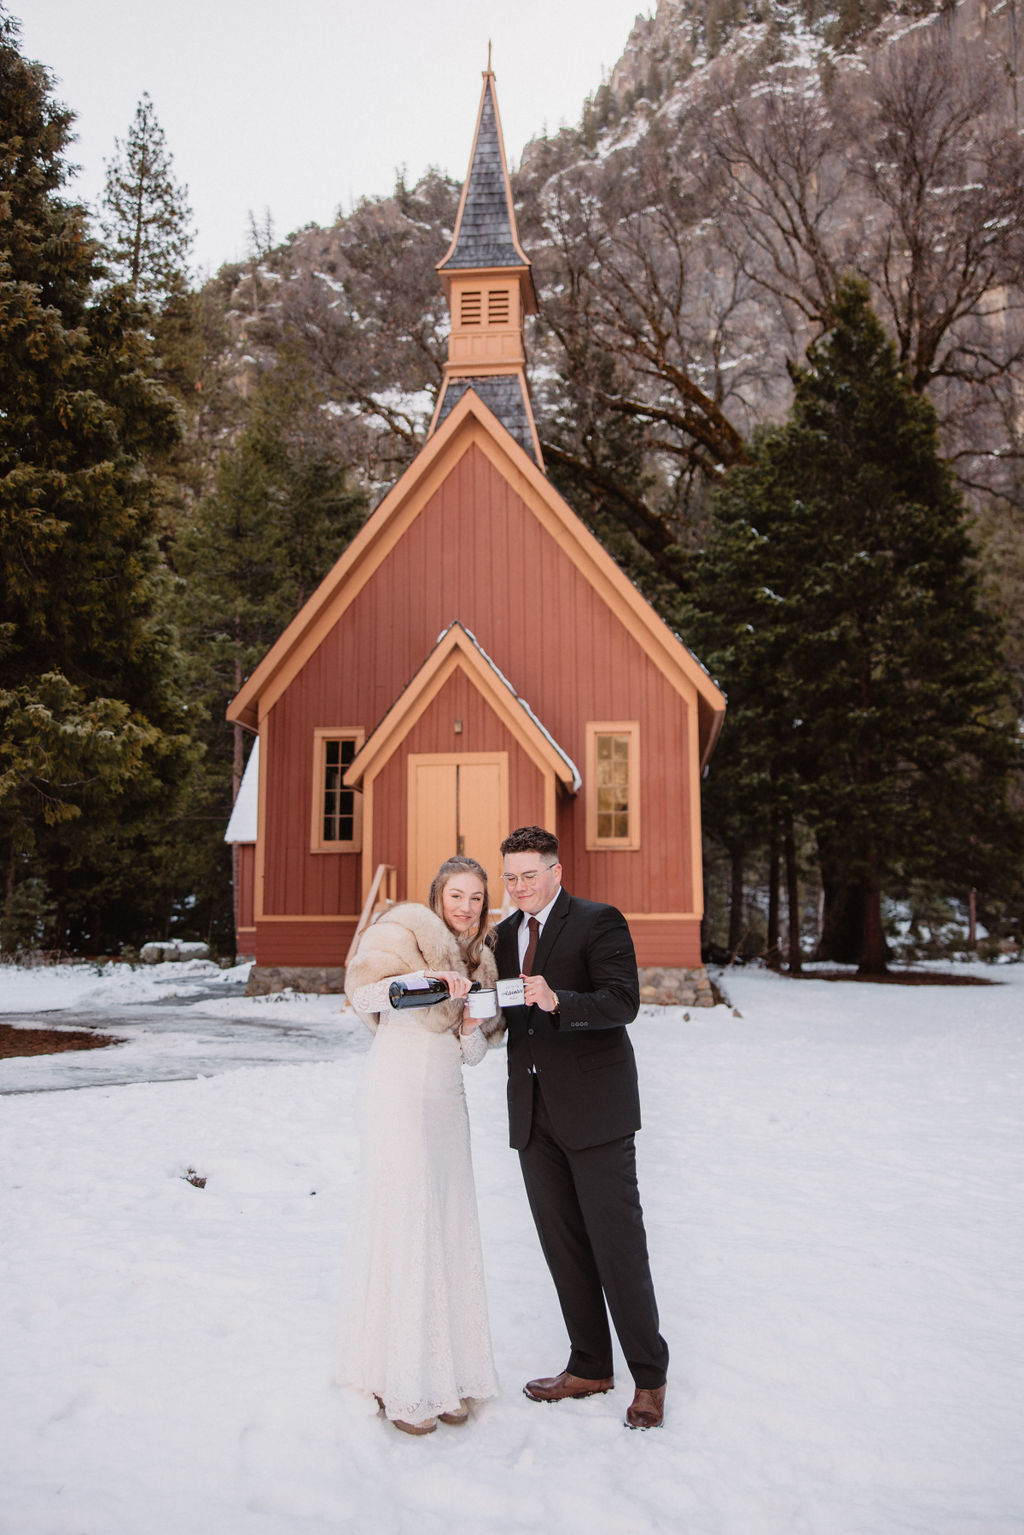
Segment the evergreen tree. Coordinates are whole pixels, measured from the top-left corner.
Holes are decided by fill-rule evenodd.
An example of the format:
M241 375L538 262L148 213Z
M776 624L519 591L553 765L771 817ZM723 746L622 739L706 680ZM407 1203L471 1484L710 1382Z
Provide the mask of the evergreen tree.
M303 359L287 352L261 381L251 402L247 420L234 445L218 462L214 493L206 498L175 551L176 566L184 580L178 620L190 637L189 649L204 668L215 667L220 697L225 704L302 605L360 525L365 511L364 497L347 486L347 466L337 453L332 419Z
M865 973L885 969L882 893L911 878L984 889L1001 879L1020 845L1020 827L1008 808L1008 784L1021 759L996 625L981 606L963 502L938 449L931 406L909 388L862 285L848 279L837 290L835 326L808 353L808 366L795 374L795 399L787 424L756 437L754 464L734 471L716 502L714 533L704 562L703 631L711 641L714 663L731 697L735 675L740 705L731 728L749 732L744 792L764 796L766 812L782 805L799 810L816 833L827 895L855 894L856 957Z
M143 466L147 455L165 449L179 430L173 401L149 378L150 352L140 313L123 287L92 298L101 270L98 247L88 238L86 209L60 199L72 115L52 101L48 72L19 53L16 23L0 10L0 349L0 848L9 902L21 881L45 881L56 901L58 941L96 944L113 902L141 912L150 883L143 868L147 840L171 808L191 751L173 639L156 618L161 572L154 530L153 485Z
M115 156L108 163L102 215L108 276L125 285L136 301L148 309L147 326L152 343L151 375L175 398L184 429L167 451L149 452L146 466L157 479L160 508L159 538L163 549L168 548L209 481L210 457L200 441L200 406L205 417L201 429L208 433L221 404L210 402L209 386L216 386L228 340L223 328L223 307L214 283L199 292L190 288L187 261L193 235L186 188L175 182L172 159L148 94L142 94L125 145L115 139Z
M115 155L106 165L102 228L114 270L138 298L158 303L184 286L192 233L187 188L174 181L173 161L148 92L142 95L125 143L115 139Z
M222 838L244 766L246 747L243 729L225 724L225 707L344 549L366 515L365 497L348 487L348 469L339 451L338 435L306 363L295 353L284 353L273 371L263 377L251 402L247 423L218 465L213 493L204 499L173 553L181 579L175 613L190 656L191 695L207 750L188 814L192 832L185 844L194 869L192 888L203 890L210 907L206 920L224 930L231 922L230 862Z
M778 505L779 485L765 471L760 451L753 465L734 468L713 504L714 512L708 547L696 563L696 607L684 620L683 629L727 692L728 706L722 739L715 753L702 797L706 832L726 849L731 865L729 952L741 950L745 936L744 870L768 849L770 866L779 843L792 841L803 795L796 765L806 686L794 658L780 597L766 570L764 528L782 520L785 508ZM798 895L790 894L790 970L800 970ZM769 932L767 946L770 950L778 938Z

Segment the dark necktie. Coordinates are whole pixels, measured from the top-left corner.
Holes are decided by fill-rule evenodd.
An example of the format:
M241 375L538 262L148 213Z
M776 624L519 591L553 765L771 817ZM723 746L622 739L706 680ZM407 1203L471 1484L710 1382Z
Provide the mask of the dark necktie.
M529 934L527 946L522 965L522 974L532 974L532 968L539 940L540 925L535 915L528 918Z

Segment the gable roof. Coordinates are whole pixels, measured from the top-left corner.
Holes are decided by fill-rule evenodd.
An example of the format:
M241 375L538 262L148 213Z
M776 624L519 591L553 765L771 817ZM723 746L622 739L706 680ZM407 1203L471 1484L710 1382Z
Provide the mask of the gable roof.
M589 584L622 621L677 692L688 700L696 693L701 764L708 760L724 719L725 699L705 669L655 612L524 451L473 390L469 388L390 491L248 679L227 709L227 717L254 730L355 598L462 456L476 444L546 529L563 546Z
M355 789L381 758L387 758L457 668L465 671L497 715L512 729L520 743L541 768L553 772L568 790L575 793L583 783L577 767L483 649L473 634L456 619L444 630L424 662L356 754L345 773L344 784Z

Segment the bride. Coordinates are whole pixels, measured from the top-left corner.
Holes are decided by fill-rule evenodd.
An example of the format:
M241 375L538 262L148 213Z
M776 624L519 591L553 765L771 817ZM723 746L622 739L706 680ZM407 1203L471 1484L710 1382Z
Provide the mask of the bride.
M499 1015L480 1022L463 1009L472 979L493 989L497 970L487 941L488 901L485 870L472 858L458 856L445 860L432 882L428 906L407 902L387 909L365 932L346 974L346 991L352 1006L374 1033L363 1082L360 1109L361 1174L347 1257L338 1381L375 1396L387 1419L406 1433L427 1434L441 1423L466 1423L470 1404L497 1394L490 1339L462 1067L477 1064L503 1031ZM428 1007L394 1011L387 998L390 981L435 976L447 981L451 999Z

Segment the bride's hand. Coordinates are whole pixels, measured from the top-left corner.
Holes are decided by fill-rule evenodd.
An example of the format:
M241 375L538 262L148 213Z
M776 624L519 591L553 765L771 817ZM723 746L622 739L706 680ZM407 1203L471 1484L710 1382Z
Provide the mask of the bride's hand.
M454 999L463 999L469 994L470 982L468 978L457 972L433 971L423 973L429 978L436 978L445 982L448 987L450 996Z

